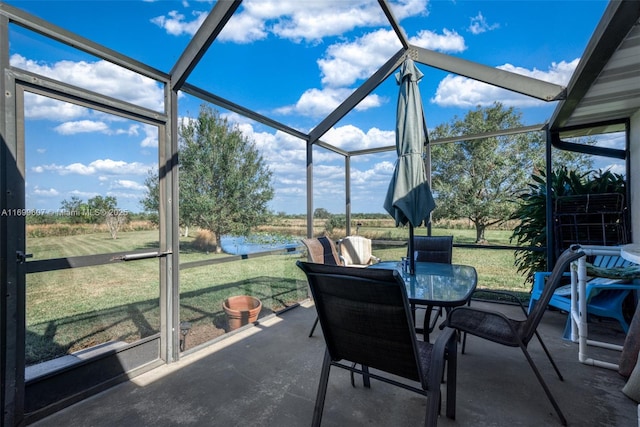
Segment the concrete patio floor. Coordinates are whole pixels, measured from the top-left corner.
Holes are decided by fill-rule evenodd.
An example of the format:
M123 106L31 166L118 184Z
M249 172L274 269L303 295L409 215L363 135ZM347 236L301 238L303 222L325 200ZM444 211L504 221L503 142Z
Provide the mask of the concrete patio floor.
M315 316L313 304L306 303L277 317L273 317L216 343L184 356L180 362L156 369L85 400L32 424L37 427L60 426L154 426L310 426L324 349L321 331L317 329L314 338L307 337ZM561 426L560 421L519 349L500 346L469 336L466 353L458 357L457 416L455 421L440 417L438 426ZM561 338L567 314L548 310L539 329L565 378L559 382L536 339L529 346L531 354L569 422L572 426L638 426L637 404L620 392L625 380L615 371L578 363L578 345ZM355 389L351 387L348 372L333 368L331 373L322 426L415 426L424 423L425 397L373 380L371 389L363 388L360 381ZM598 323L590 326L590 334L601 333L607 335L606 341L622 344L624 336L614 323ZM619 352L594 348L593 355L617 364ZM483 306L514 314L516 307L474 302L474 306Z

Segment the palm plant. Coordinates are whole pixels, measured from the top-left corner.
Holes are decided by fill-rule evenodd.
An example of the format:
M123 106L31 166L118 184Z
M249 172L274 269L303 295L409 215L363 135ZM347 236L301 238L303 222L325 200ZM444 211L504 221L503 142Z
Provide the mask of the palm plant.
M546 171L542 170L531 176L531 181L527 186L527 190L518 196L519 207L515 212L511 219L518 221L518 225L514 229L510 240L520 246L539 249L538 250L524 249L515 251L515 263L517 270L531 280L534 272L539 271L549 271L546 262L546 250L547 245L546 232L546 220L547 178ZM551 199L553 206L558 197L574 195L609 193L618 193L625 194L625 180L622 175L600 170L581 173L561 166L551 173Z

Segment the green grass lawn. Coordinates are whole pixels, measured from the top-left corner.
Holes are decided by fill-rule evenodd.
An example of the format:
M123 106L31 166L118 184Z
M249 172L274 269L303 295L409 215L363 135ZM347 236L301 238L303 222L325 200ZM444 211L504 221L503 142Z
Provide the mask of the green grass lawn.
M94 345L113 340L130 342L159 332L159 260L149 259L27 275L27 363L33 364ZM249 294L260 298L263 304L262 317L307 298L307 285L303 274L294 264L303 254L284 254L253 258L180 270L180 320L190 322L193 328L187 338L187 349L225 333L226 320L222 307L224 299L233 295ZM34 260L158 248L158 231L132 231L119 234L116 240L104 233L57 237L30 237L27 242L28 251L34 254ZM475 266L478 272L478 287L505 289L527 294L530 287L513 267L513 251L454 248L453 262ZM190 237L181 240L180 263L229 257L229 255L209 253L195 248ZM408 229L376 228L371 230L361 229L360 234L377 238L382 234L386 238L407 240ZM406 246L376 246L373 253L384 260L396 260L406 255ZM475 238L474 230L436 230L432 234L453 234L455 243L472 243ZM508 244L509 231L488 231L487 236L492 244ZM418 229L416 234L425 234L425 229Z

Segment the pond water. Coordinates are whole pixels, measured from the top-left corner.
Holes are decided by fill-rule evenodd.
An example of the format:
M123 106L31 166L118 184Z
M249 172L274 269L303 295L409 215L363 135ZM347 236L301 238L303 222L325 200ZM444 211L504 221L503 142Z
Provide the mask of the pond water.
M243 255L272 250L295 248L300 244L299 240L290 237L263 235L255 236L236 236L226 235L221 237L221 244L222 250L226 253L234 255Z

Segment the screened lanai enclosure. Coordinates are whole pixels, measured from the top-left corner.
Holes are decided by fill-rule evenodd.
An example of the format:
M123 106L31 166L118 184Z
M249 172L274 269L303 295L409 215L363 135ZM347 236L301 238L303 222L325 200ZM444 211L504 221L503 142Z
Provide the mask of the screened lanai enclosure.
M130 35L129 44L143 51L163 51L162 60L156 65L111 48L107 30L101 40L92 40L40 15L37 2L0 2L0 64L3 71L0 130L3 143L1 161L0 271L2 288L0 311L3 426L29 423L127 379L180 360L181 356L234 334L223 308L226 298L239 295L256 296L262 303L260 318L277 315L308 299L307 282L294 263L305 255L300 239L324 233L327 221L313 215L318 209L345 216L340 235L357 234L360 227L352 215L382 210L384 191L396 158L393 127L396 114L369 108L389 102L387 93L397 94L394 74L406 58L413 59L429 81L454 77L506 91L556 109L547 119L497 131L430 139L426 154L435 146L533 133L546 143L545 165L548 171L563 150L598 160L603 159L625 178L624 227L616 243L630 243L639 231L640 221L634 214L640 204L632 178L637 167L640 142L640 9L637 1L610 2L587 28L591 38L569 82L562 85L434 49L404 29L404 22L423 28L427 14L409 15L404 1L354 2L354 8L369 17L368 29L385 38L379 50L362 52L365 64L357 76L346 77L346 70L323 68L323 79L347 78L340 87L327 83L325 99L316 105L305 104L316 89L306 81L312 67L328 63L328 55L304 63L302 51L320 45L318 40L303 35L276 41L274 51L249 51L246 44L228 42L257 32L247 20L261 2L219 1L199 17L197 29L175 45L159 46L153 33L111 24L107 28ZM186 126L208 107L217 121L254 142L259 155L269 163L274 190L269 209L269 226L254 224L249 239L233 230L217 235L194 225L180 196L189 192L179 154ZM263 103L251 94L284 85L298 90L299 100L282 98L280 109ZM328 1L286 5L321 16L354 13ZM539 248L552 266L555 253L551 204L547 202L547 247ZM406 250L406 240L379 246L379 256L397 260ZM363 49L364 33L356 32L333 49ZM293 126L288 114L306 106L315 112ZM468 250L514 250L514 246L491 247L461 244ZM362 121L375 123L366 135L354 132ZM97 2L111 4L110 10L127 7L127 2ZM155 201L155 210L139 204L144 199ZM74 2L74 7L85 8L92 2ZM429 128L430 122L430 106L424 109ZM506 274L516 277L515 267Z

